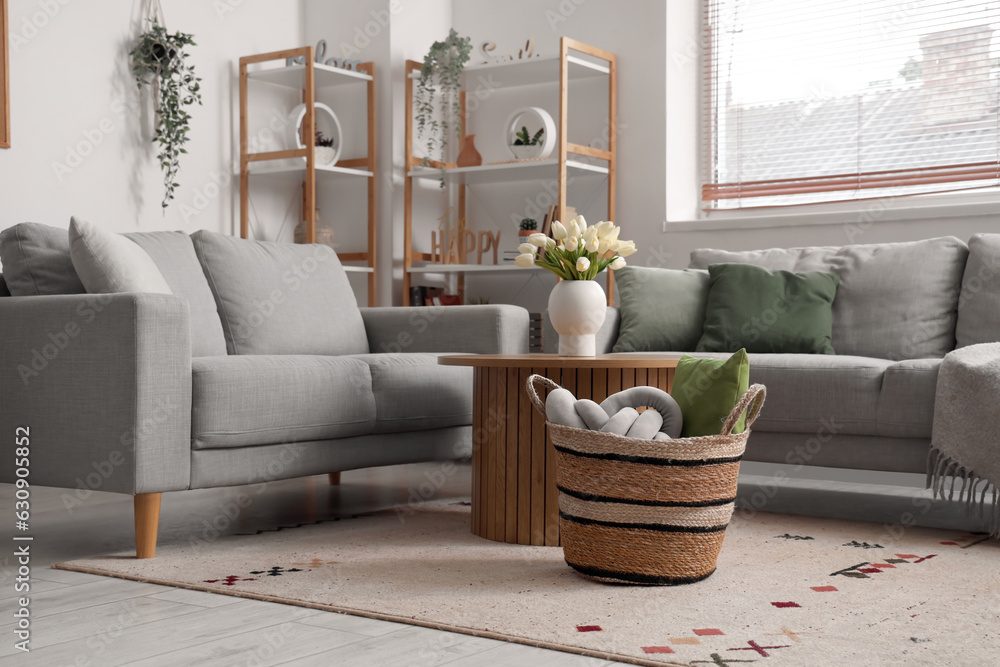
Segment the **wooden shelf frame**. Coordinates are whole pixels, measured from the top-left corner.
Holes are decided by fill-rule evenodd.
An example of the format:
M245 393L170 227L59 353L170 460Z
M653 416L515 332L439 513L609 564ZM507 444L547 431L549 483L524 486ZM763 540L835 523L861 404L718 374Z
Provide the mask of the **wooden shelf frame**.
M557 157L554 161L558 181L557 210L558 219L565 222L569 171L605 175L607 184L607 220L615 221L617 148L617 56L613 53L564 36L560 40L560 54L558 60L559 105ZM432 259L429 253L418 253L413 250L413 179L434 177L458 184L458 233L464 232L467 220L466 189L474 183L489 183L491 173L498 176L495 182L509 182L519 180L521 165L486 165L460 168L454 163L432 161L429 167L413 154L413 80L418 78L422 63L407 59L405 66L405 144L403 285L402 304L409 305L412 274L431 272L432 264L414 268L414 261L428 261ZM599 149L568 141L569 85L571 78L571 65L583 70L587 78L594 76L606 76L608 83L608 114L609 132L607 149ZM546 64L534 59L503 64L469 67L467 71L485 68L498 71L531 70L520 85L525 86L551 82L544 71ZM540 169L549 169L552 165L524 162L523 173L526 181ZM614 272L608 269L606 290L608 305L614 304ZM450 270L442 264L439 271L458 273L458 291L464 302L464 271ZM463 89L459 94L463 127L467 127L465 97L466 93ZM569 156L579 156L606 162L606 168L575 160ZM584 54L587 59L572 54Z
M376 281L377 248L376 107L376 72L374 62L366 62L357 66L357 72L316 64L313 46L296 48L248 56L239 58L240 116L240 229L242 238L249 238L249 188L251 175L263 176L294 177L301 172L303 182L303 211L306 224L306 243L315 243L317 170L326 178L367 177L367 248L364 252L336 253L342 262L364 262L366 267L346 267L350 272L367 273L368 306L373 307L377 304ZM357 83L366 85L367 127L367 156L340 160L335 167L323 168L315 164L315 153L317 69L328 86ZM307 106L301 123L305 148L253 153L249 152L248 106L248 92L250 80L302 90L302 101ZM274 61L283 61L289 58L303 58L306 64L283 68L274 68L250 72L249 66ZM304 167L277 165L251 170L251 164L298 158L304 159Z

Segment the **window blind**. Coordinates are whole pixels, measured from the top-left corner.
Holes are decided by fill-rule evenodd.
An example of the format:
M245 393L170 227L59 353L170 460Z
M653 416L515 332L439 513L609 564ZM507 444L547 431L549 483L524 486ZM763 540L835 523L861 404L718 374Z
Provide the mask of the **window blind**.
M703 55L702 200L705 210L750 208L915 195L1000 186L1000 0L810 0L703 0Z

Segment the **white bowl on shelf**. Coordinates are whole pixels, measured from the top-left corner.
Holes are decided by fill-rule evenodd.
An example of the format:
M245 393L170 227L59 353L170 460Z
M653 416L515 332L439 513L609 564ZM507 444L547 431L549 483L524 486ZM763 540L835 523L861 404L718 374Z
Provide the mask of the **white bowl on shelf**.
M554 119L547 111L539 107L521 107L512 113L505 124L505 142L516 159L528 159L547 158L552 154L556 146L556 131ZM517 131L522 127L529 127L529 134L533 135L540 127L545 129L539 145L514 145ZM533 116L535 121L522 122L522 117Z
M528 159L536 159L542 157L544 147L542 144L530 145L512 145L508 146L515 158L519 160Z

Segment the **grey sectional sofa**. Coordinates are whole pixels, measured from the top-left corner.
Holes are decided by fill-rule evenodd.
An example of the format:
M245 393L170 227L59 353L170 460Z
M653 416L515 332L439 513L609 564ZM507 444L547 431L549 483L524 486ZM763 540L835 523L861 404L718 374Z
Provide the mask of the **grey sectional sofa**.
M692 252L690 269L706 269L710 264L734 262L755 264L773 270L835 272L841 279L833 306L833 345L836 355L750 354L750 383L762 383L768 387L767 407L756 422L745 460L871 470L924 473L929 449L938 369L945 354L959 346L1000 341L1000 234L979 234L966 243L953 237L903 243L781 249L740 252L703 249ZM613 351L622 317L618 309L610 309L598 340L598 352ZM547 330L545 340L550 345L555 333Z
M437 365L440 353L525 353L528 349L528 313L512 305L438 308L359 308L337 255L324 247L252 242L212 233L153 232L127 235L151 256L174 294L86 294L74 271L64 229L24 223L0 234L4 273L0 285L0 388L3 392L0 431L13 438L17 426L30 428L30 484L136 495L138 556L153 557L160 494L167 491L245 484L367 467L460 457L471 452L472 370ZM0 482L17 478L10 455L0 469Z

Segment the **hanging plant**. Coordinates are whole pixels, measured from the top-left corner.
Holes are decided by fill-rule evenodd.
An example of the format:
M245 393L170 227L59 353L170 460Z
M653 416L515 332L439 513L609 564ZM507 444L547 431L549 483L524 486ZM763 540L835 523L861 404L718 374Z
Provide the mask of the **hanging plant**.
M427 156L422 160L425 165L430 162L430 156L438 152L444 157L444 149L447 145L449 133L454 131L459 139L463 134L463 120L458 92L461 85L461 75L471 54L471 39L459 35L451 28L447 40L434 42L425 56L417 84L416 99L416 116L418 135L422 138L426 135ZM435 99L439 96L445 101L439 115L435 113Z
M188 140L190 116L184 108L195 103L201 104L200 78L195 75L193 66L185 63L188 56L183 47L195 45L193 35L180 32L170 34L156 17L149 19L149 28L139 36L138 41L130 52L131 68L140 90L149 84L154 91L156 110L156 131L152 141L159 145L158 157L164 176L165 195L161 205L165 210L174 196L180 155L188 152L184 147Z

